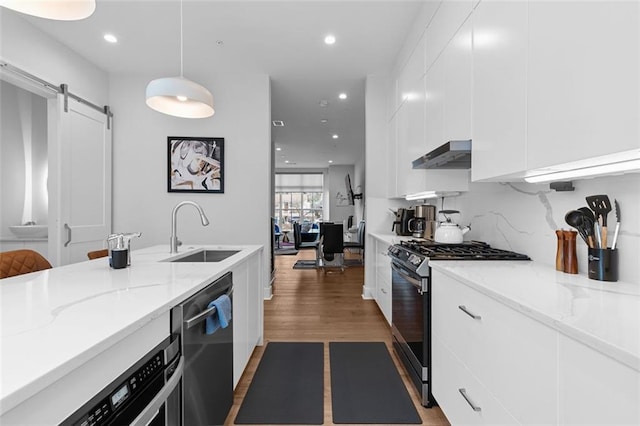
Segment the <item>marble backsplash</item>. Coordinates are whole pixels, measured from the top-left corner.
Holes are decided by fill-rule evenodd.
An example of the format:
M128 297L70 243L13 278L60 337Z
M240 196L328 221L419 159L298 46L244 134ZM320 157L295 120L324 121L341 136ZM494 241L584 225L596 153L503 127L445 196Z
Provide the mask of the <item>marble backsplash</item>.
M556 229L570 229L564 219L566 212L586 205L585 196L597 194L608 194L612 204L615 198L619 201L621 215L621 226L617 246L619 250L619 280L640 285L640 174L626 174L627 175L579 180L573 182L575 190L570 192L557 192L549 189L549 184L503 183L472 183L469 191L459 196L438 200L437 209L455 209L461 212L459 224L471 226L471 231L465 235L465 239L485 241L496 247L525 253L538 262L555 266L556 244ZM587 275L587 247L578 236L577 250L579 274ZM613 210L608 217L611 243L616 218Z

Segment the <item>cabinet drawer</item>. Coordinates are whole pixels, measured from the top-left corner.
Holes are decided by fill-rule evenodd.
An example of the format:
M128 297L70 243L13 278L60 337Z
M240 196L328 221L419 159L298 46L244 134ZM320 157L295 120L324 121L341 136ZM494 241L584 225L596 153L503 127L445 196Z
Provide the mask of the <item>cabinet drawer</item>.
M435 332L432 337L432 393L449 421L453 425L506 425L518 423L471 373L447 347ZM465 393L468 401L464 397L461 390Z
M441 273L434 271L432 289L433 329L441 338L444 343L477 377L519 422L545 424L556 422L557 402L557 332Z

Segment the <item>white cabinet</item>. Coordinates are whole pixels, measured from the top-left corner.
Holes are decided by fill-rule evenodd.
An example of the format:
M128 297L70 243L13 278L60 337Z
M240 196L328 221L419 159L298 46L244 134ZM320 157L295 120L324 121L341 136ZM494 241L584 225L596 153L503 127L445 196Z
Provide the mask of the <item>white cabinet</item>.
M388 142L386 147L375 147L378 149L385 149L387 157L387 184L386 193L388 198L393 198L398 195L397 162L397 113L391 117L388 123ZM371 147L366 148L371 150Z
M589 424L612 425L640 425L640 373L566 336L560 335L559 340L559 424L578 425Z
M557 355L556 331L541 324L438 271L434 271L432 288L433 312L433 332L439 335L441 340L506 409L521 423L534 424L549 424L555 422L557 402L556 397ZM434 380L434 394L438 400L437 390L440 384Z
M640 113L640 3L635 1L553 2L529 1L529 53L527 87L528 168L532 169L633 149L640 148L640 128L637 123Z
M263 325L263 319L261 278L262 270L261 263L262 251L258 251L243 262L232 268L233 280L233 336L234 340L233 351L234 387L237 385L256 345L261 344Z
M472 181L489 180L496 177L524 171L526 167L526 106L527 36L527 1L504 2L483 1L477 6L472 16L473 24L473 83L472 154Z
M445 95L444 60L437 60L426 74L425 81L426 122L425 127L426 144L421 155L423 155L446 142L444 134L444 113Z
M425 32L425 37L427 41L426 46L425 59L428 70L436 61L455 34L458 29L471 13L473 8L473 1L467 0L443 0L431 22L428 26Z
M432 369L433 393L439 405L452 425L512 425L518 423L492 395L486 387L481 384L456 356L440 339L440 335L434 332L432 336Z
M391 324L391 318L392 314L391 309L391 271L390 260L387 254L387 250L389 246L387 242L380 240L376 240L375 248L376 250L376 264L376 292L375 299L379 307L388 323Z
M472 69L472 22L469 18L459 30L443 52L442 61L444 65L444 77L443 134L439 144L434 147L451 140L464 140L471 139Z
M422 76L409 87L405 100L401 105L396 115L397 119L397 197L422 190L425 172L424 170L417 170L412 168L412 161L425 154L425 109L424 76Z

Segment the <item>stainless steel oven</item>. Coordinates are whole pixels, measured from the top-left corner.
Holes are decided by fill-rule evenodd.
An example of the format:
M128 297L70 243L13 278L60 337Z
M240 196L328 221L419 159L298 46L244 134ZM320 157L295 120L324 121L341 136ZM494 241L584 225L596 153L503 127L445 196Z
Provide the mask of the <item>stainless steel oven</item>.
M62 426L101 426L105 425L158 426L181 426L181 386L185 359L181 355L179 338L172 338L168 338L142 358L75 412L61 423Z
M422 396L422 404L427 407L433 406L434 402L430 390L431 377L430 364L431 355L430 351L431 311L430 282L428 277L423 277L403 266L398 262L392 261L392 334L394 338L394 346L407 371L410 378Z

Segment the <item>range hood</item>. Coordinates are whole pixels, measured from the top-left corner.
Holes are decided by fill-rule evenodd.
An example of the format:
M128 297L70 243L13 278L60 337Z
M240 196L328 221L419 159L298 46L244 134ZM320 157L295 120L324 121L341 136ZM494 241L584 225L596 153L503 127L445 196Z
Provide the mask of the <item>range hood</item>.
M447 142L439 147L412 162L412 169L471 169L471 140L453 140Z

